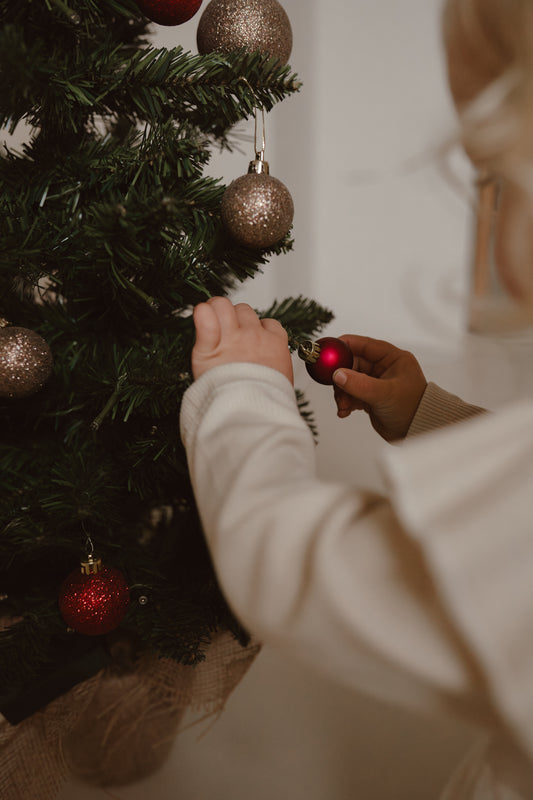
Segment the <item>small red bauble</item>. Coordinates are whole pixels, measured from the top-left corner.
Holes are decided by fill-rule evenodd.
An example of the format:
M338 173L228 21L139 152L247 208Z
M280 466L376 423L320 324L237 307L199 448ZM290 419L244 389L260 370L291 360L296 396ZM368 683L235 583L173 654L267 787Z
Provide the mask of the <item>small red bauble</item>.
M99 559L89 558L81 563L81 568L72 572L62 584L59 597L60 612L69 627L84 635L100 635L108 633L118 627L126 612L130 600L129 587L122 573L113 567L104 567Z
M316 382L326 385L333 385L333 375L337 369L342 368L352 369L353 363L353 356L347 344L340 339L333 337L324 337L314 342L305 342L300 345L298 351L299 356L306 362L306 368L309 374Z
M169 26L182 24L192 18L201 6L202 0L137 0L138 7L147 17L157 24Z

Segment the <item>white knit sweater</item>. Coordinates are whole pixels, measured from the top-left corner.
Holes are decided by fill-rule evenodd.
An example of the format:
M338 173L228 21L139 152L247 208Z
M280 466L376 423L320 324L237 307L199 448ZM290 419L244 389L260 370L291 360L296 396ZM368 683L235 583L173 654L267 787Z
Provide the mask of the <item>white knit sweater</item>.
M298 411L293 388L285 377L267 367L241 363L212 368L185 393L181 415L181 428L193 485L205 533L220 584L235 613L255 636L285 651L346 686L425 712L463 715L487 727L494 736L490 750L470 760L445 794L446 799L505 800L533 797L533 680L533 403L519 403L493 414L484 414L430 383L410 428L410 437L400 448L384 445L381 462L390 492L385 498L351 486L316 478L314 443ZM506 731L527 755L522 759Z

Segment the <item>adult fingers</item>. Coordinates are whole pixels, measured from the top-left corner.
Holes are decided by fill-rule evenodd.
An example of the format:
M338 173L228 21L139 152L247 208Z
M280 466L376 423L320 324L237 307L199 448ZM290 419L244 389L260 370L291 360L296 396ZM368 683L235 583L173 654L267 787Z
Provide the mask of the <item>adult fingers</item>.
M349 416L353 410L364 410L365 405L360 401L350 396L337 386L334 386L334 397L337 408L338 416L342 418Z
M348 334L338 337L347 344L354 357L354 369L367 374L371 374L381 362L390 362L391 359L396 357L400 351L397 347L386 341L358 335Z
M345 393L356 400L369 406L370 407L384 399L387 389L385 381L372 377L364 373L342 368L336 371L333 376L334 385L338 387Z
M221 328L218 316L214 308L209 303L201 303L194 308L193 317L196 333L196 338L195 349L201 353L209 353L216 349L221 339Z

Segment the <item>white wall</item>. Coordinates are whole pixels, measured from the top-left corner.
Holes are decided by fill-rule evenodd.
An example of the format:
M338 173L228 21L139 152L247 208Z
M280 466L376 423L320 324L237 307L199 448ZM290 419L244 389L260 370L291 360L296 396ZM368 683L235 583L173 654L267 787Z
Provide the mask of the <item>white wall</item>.
M460 192L442 175L446 160L437 156L440 146L454 134L454 118L446 88L439 36L439 0L339 0L334 4L308 0L282 0L293 24L294 48L291 63L305 83L300 94L276 107L267 120L267 156L273 174L289 186L295 202L295 251L270 263L261 277L243 287L235 296L263 309L276 297L304 294L330 307L337 314L327 333L357 332L385 338L418 352L429 377L475 401L494 405L531 387L517 367L524 355L510 350L507 343L468 336L464 330L470 232L470 170L457 151L448 161L464 186ZM152 797L156 800L271 800L276 797L297 800L423 800L435 797L473 734L462 726L423 720L334 687L267 648L229 701L225 714L200 740L195 730L183 733L166 768L147 783L112 793L125 800ZM298 363L298 384L306 390L316 410L320 430L319 467L322 474L379 487L376 453L381 445L364 416L337 421L330 390L312 383ZM177 29L157 29L157 42L170 46L177 42L195 51L196 18ZM214 162L213 171L229 180L245 172L254 149ZM96 800L105 794L70 785L61 800Z

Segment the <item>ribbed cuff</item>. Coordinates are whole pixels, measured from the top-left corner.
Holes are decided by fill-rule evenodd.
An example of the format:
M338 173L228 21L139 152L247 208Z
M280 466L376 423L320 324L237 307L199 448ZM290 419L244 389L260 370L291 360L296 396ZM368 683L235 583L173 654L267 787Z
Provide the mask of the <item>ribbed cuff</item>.
M432 431L473 417L486 412L486 409L466 403L457 396L446 391L433 383L429 382L407 433L408 437Z

